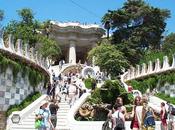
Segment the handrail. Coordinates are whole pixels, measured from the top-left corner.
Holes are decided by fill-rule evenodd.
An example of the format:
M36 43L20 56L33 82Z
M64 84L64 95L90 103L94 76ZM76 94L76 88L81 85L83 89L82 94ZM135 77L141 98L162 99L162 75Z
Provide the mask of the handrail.
M142 66L138 65L137 66L136 68L132 67L129 70L128 68L127 74L123 74L123 81L125 81L125 82L130 80L137 79L145 77L156 74L163 73L167 71L174 71L175 69L175 54L172 56L173 60L172 64L169 64L169 60L167 56L164 56L163 59L163 63L161 67L160 62L160 60L158 59L156 59L155 64L151 64L154 62L150 61L149 62L147 66L145 63L143 63Z
M12 114L8 117L7 122L8 125L6 126L6 130L10 130L10 129L13 125L13 123L11 119L14 114L18 114L20 116L20 120L19 124L23 123L21 121L27 117L29 116L27 115L29 115L35 110L36 110L42 101L45 100L47 95L45 94L41 96L36 100L28 106L21 111L16 111L12 112Z

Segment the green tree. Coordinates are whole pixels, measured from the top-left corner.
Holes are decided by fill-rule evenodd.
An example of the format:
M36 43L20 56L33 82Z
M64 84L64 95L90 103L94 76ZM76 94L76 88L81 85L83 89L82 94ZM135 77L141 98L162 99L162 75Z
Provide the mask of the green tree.
M27 41L30 45L35 46L35 44L37 41L36 29L37 30L39 28L40 24L37 20L34 19L34 15L31 9L25 8L17 11L19 16L20 16L21 20L19 21L14 20L10 22L7 26L5 30L5 34L11 34L13 35L15 40L17 40L19 38L23 40L23 43L27 43Z
M43 30L50 25L50 21L45 21L47 22L42 23L37 20L35 20L34 14L32 10L27 8L25 8L17 11L19 16L20 16L21 20L19 21L14 20L10 22L6 28L5 33L6 34L11 34L14 36L15 40L19 39L19 38L23 40L23 43L28 43L39 51L42 56L46 58L47 56L50 60L50 64L53 60L54 62L58 57L61 51L59 47L59 44L54 40L48 37L49 36L45 37L44 34L45 34Z
M33 24L34 14L32 10L28 8L25 8L21 10L17 10L18 14L21 18L22 19L22 23L27 24L28 25Z
M163 42L162 50L167 54L174 54L175 52L175 33L173 33L169 34L166 38L165 36L165 40Z
M39 49L40 54L45 58L49 57L48 58L50 63L50 65L52 61L56 61L60 54L61 54L61 50L59 46L59 45L55 40L51 39L48 38L43 36L44 37L40 37L41 47Z
M143 53L146 49L150 49L155 50L160 49L160 42L162 38L162 33L164 32L166 25L165 21L168 17L169 19L170 14L169 10L155 8L147 4L142 0L128 0L128 1L124 3L123 7L117 10L111 11L109 11L103 16L102 21L104 24L107 20L111 22L111 28L114 30L112 38L112 44L114 44L119 48L117 49L121 50L130 62L132 64L138 63L140 58L141 58L144 53ZM132 59L136 57L136 61Z
M123 53L117 50L117 48L113 45L111 45L107 43L102 43L102 44L92 49L88 54L88 59L92 59L95 55L95 64L100 67L101 70L108 73L109 74L113 75L111 76L116 76L122 73L122 70L128 66L128 64L124 56L123 57Z

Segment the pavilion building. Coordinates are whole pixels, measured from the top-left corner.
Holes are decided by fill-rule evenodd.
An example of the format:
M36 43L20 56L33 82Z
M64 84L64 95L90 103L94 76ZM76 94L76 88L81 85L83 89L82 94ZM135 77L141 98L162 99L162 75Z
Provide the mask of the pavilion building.
M67 63L71 63L74 64L79 63L83 64L86 62L90 62L92 61L87 61L87 55L88 51L95 47L105 33L105 30L100 27L99 25L93 24L81 24L76 22L76 23L73 22L63 23L52 21L51 20L52 26L52 30L50 36L51 37L55 39L59 43L62 53L58 60L57 61L57 65L60 60L64 60L66 64Z

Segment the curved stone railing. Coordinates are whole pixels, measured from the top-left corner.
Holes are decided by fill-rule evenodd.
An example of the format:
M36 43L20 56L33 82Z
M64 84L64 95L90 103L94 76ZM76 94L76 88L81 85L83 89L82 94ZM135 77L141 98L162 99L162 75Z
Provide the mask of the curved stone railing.
M102 123L103 125L104 121L76 121L74 117L76 113L81 106L86 100L88 97L89 95L90 97L90 93L87 93L83 94L79 100L74 105L70 110L67 116L68 118L68 122L70 130L76 130L80 129L81 130L101 130L102 128ZM161 122L160 121L156 121L156 124L155 129L157 130L161 130L160 125ZM131 122L129 121L127 121L125 122L126 130L131 130L130 128L130 124Z
M14 114L15 114L19 115L20 119L20 120L19 124L23 123L21 121L27 117L34 111L38 109L41 104L42 101L45 100L47 95L45 94L43 95L36 100L28 106L21 111L16 111L12 112L12 114L8 117L7 122L8 126L7 124L6 130L11 130L11 127L13 127L13 125L17 125L13 123L11 119Z
M139 65L138 64L136 68L132 67L129 69L128 69L127 73L124 73L121 78L123 78L122 80L125 82L130 80L137 79L144 77L146 77L154 74L161 73L172 70L175 70L175 53L173 56L172 64L169 63L169 60L167 56L164 56L163 58L163 62L162 66L159 59L156 59L155 63L154 65L152 61L148 61L150 62L146 65L144 62L141 66Z
M15 44L13 38L13 36L12 35L8 35L8 39L5 45L5 42L4 44L3 37L3 30L0 29L0 52L7 54L10 57L12 57L17 59L21 61L31 65L31 66L35 66L35 69L37 65L37 69L38 68L45 71L48 75L49 74L48 69L49 64L48 59L43 58L40 56L39 56L37 51L33 48L29 48L29 44L22 44L22 40L20 39L19 38Z

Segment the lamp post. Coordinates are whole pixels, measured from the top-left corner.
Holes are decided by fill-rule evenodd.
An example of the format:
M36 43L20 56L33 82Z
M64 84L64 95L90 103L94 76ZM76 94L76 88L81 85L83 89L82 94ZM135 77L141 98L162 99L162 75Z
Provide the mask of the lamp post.
M107 31L107 39L109 39L109 35L110 25L110 21L109 20L105 22L104 27Z
M19 114L13 114L12 118L11 116L12 123L17 124L20 122L20 118L21 119Z

